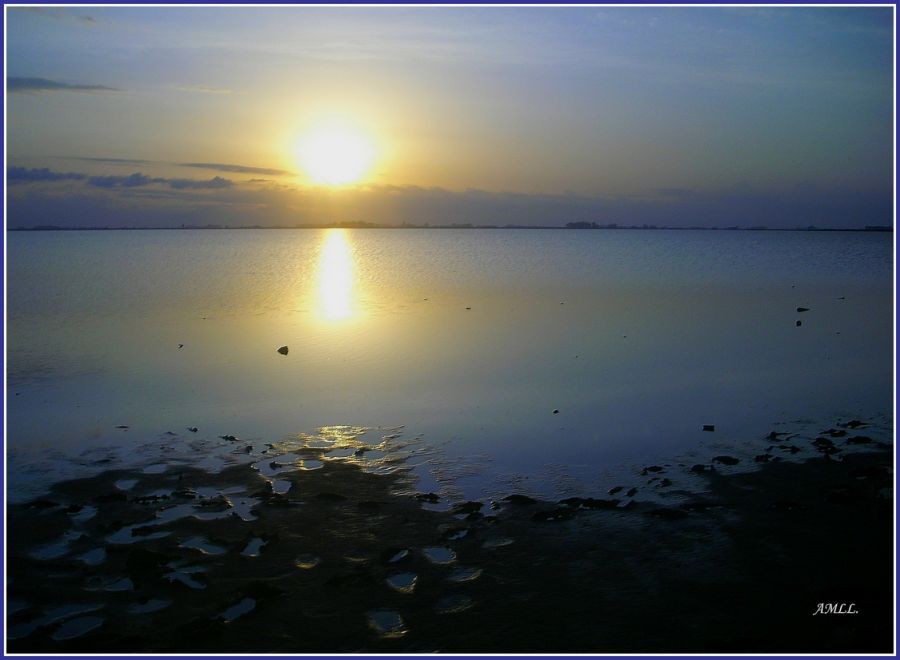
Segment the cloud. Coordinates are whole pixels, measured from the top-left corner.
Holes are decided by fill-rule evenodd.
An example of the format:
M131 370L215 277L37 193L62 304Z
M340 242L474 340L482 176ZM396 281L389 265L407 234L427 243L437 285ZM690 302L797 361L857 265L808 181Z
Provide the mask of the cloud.
M36 168L32 169L20 167L9 167L7 171L7 181L11 183L14 182L41 182L71 180L82 180L86 178L86 175L79 173L63 173L51 171L47 168Z
M7 92L14 93L56 92L60 91L81 92L118 92L123 90L103 85L71 84L38 77L7 77Z
M43 7L17 7L11 11L22 11L40 15L52 19L72 21L83 23L95 23L96 19L92 16L85 14L76 14L65 10Z
M254 174L278 176L291 174L290 172L278 169L253 167L229 164L211 163L182 163L181 165L187 167L207 169L225 172Z
M233 187L233 181L217 176L207 181L190 179L173 179L167 181L170 187L178 190L187 189L221 189Z
M139 187L149 185L152 183L162 183L166 180L158 178L151 178L138 172L127 176L93 176L88 179L88 184L97 187L105 188L122 187Z

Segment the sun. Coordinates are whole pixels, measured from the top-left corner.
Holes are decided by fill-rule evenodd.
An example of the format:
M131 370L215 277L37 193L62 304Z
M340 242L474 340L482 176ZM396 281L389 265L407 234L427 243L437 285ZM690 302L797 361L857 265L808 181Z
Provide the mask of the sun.
M297 156L299 165L312 183L335 186L345 185L359 182L365 177L371 168L375 158L375 149L373 141L367 134L349 122L337 120L328 120L314 125L299 141L297 147Z

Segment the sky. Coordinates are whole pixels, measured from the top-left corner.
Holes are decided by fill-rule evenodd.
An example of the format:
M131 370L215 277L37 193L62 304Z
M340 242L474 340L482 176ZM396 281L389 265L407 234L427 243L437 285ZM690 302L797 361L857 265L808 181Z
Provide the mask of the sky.
M174 226L199 224L288 226L337 222L559 225L578 220L601 224L678 226L856 227L893 224L893 10L889 7L599 7L269 7L7 7L7 226ZM308 156L310 139L334 124L366 148L361 174L336 186L316 176L325 158L341 172L349 166L330 149Z

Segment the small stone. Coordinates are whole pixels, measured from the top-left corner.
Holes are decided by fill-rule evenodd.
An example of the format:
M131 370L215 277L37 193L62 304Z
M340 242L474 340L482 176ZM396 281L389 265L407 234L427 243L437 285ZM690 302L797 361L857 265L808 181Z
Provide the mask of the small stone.
M703 425L702 430L705 432L714 432L715 430L715 425Z
M802 321L798 320L796 322L796 327L798 327L802 326Z
M289 351L289 349L287 345L277 348L277 352L281 354L282 355L288 355Z
M199 429L196 427L187 427L187 430L193 433L197 433Z
M735 465L739 463L739 459L729 456L725 455L721 455L713 458L713 462L717 462L726 465Z
M801 307L797 307L796 310L799 313L809 311L809 308Z
M559 414L559 410L558 409L554 409L552 412L552 414Z

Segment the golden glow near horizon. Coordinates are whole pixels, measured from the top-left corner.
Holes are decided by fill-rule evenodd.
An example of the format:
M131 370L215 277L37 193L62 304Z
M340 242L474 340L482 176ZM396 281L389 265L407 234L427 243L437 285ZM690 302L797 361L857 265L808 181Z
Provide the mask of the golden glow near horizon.
M321 318L330 321L343 320L353 315L353 265L351 249L344 229L328 229L320 248L318 276L318 311Z
M298 163L311 182L324 185L337 186L357 183L364 179L374 163L376 151L373 139L358 127L346 120L331 119L315 124L300 140L297 146Z

